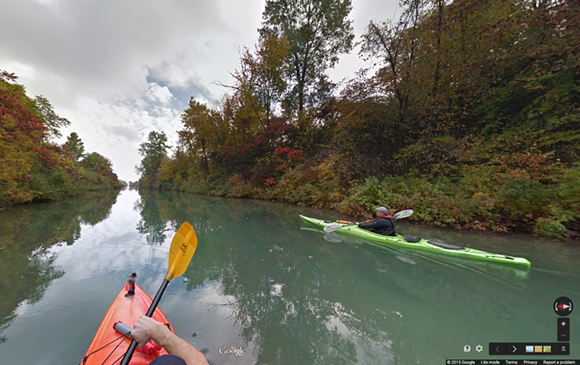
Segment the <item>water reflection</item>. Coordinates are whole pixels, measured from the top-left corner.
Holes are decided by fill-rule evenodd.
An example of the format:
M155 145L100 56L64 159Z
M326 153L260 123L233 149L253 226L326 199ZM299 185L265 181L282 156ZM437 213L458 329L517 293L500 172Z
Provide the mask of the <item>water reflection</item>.
M432 364L463 356L463 346L499 341L553 341L552 302L563 294L578 302L580 250L526 236L517 242L511 237L424 230L420 227L397 225L404 233L443 239L494 252L521 252L535 264L522 278L510 271L410 251L382 249L335 234L326 237L323 231L304 230L299 214L329 219L344 218L332 212L252 200L214 198L184 194L124 191L111 211L115 196L43 205L32 205L0 214L1 249L0 254L1 313L8 342L0 346L0 363L21 364L74 363L82 357L111 302L130 271L137 271L141 287L153 296L166 273L169 244L177 227L187 220L194 226L200 243L185 276L172 280L160 304L177 333L203 351L212 364ZM243 357L224 351L233 347L244 351ZM102 218L109 217L94 227L85 226ZM39 300L36 305L22 304L27 300ZM572 321L580 320L580 313L573 312ZM484 353L470 353L470 357L486 357ZM74 322L74 331L62 324Z
M16 206L0 213L0 335L16 317L15 309L24 301L32 304L41 300L44 293L52 281L63 276L65 272L54 265L57 256L49 250L55 245L73 245L80 237L81 225L94 225L108 217L119 191L110 191L89 194L76 198L54 203L47 203ZM0 344L8 339L4 336L0 336Z
M307 209L258 201L215 198L194 195L148 192L134 208L142 214L137 229L148 236L148 242L163 243L184 221L189 221L197 232L199 243L194 259L184 275L184 287L195 297L210 290L218 295L204 294L204 311L214 319L225 313L231 324L221 329L229 334L196 335L196 345L204 350L209 360L215 363L223 363L224 359L217 349L224 345L240 346L250 351L251 363L273 363L280 364L427 363L440 362L448 356L451 342L459 349L467 338L481 338L484 342L494 338L494 334L503 333L512 341L527 340L529 335L546 330L527 320L544 311L538 299L552 298L553 290L538 295L539 287L531 282L528 271L476 263L466 263L450 258L427 254L367 247L339 235L331 237L301 229L298 215ZM225 345L221 339L233 333L240 342ZM191 303L182 303L181 314L191 310ZM561 285L571 288L571 281ZM334 213L325 212L330 219ZM200 331L192 326L191 332Z
M364 239L343 233L339 230L331 233L325 233L321 227L316 227L309 224L304 224L301 228L302 230L313 231L324 235L323 237L326 241L333 242L342 242L367 249L372 248L370 252L388 252L393 254L389 257L395 257L404 262L415 265L416 261L430 261L460 271L472 271L498 281L505 285L515 287L525 287L528 278L530 274L530 268L518 267L495 263L444 255L439 253L409 249L399 246L379 245ZM381 263L377 259L377 265L381 267Z
M260 363L316 363L349 364L354 363L363 346L369 354L388 353L390 345L387 332L379 326L372 326L364 313L369 310L344 306L341 292L350 297L353 288L343 280L344 276L328 270L340 271L341 261L353 259L349 254L332 252L323 256L324 247L314 248L302 239L301 231L288 227L297 225L298 208L261 202L182 195L176 198L168 194L149 194L134 207L143 214L137 230L148 235L148 241L160 243L165 240L166 226L176 227L187 220L193 225L198 235L199 243L195 258L196 265L191 265L184 275L187 291L201 289L216 283L221 299L208 304L208 310L217 312L227 308L228 317L239 330L238 336L243 348L252 348L254 361ZM209 348L208 359L220 360L219 353Z
M161 244L165 242L167 229L166 219L161 218L159 205L160 207L162 201L161 194L152 192L147 190L141 192L141 198L135 202L134 208L141 216L136 228L139 233L146 235L146 240L148 244Z

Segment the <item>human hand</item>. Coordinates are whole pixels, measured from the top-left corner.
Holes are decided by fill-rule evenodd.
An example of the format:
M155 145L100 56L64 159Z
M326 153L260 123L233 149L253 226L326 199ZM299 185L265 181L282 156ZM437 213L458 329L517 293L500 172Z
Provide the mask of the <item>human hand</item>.
M162 337L166 328L163 324L151 318L143 316L135 323L131 336L138 342L138 347L142 347L148 342L152 339L156 342L160 344L160 337Z

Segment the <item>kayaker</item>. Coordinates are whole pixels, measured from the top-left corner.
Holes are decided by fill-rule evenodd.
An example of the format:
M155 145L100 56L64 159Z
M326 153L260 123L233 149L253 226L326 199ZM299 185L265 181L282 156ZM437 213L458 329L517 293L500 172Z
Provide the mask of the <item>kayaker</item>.
M135 324L130 336L137 341L139 347L145 345L148 341L152 340L164 348L170 355L161 356L150 363L150 365L209 365L204 355L191 344L178 336L161 323L149 317L142 316Z
M394 222L392 218L388 213L387 208L383 206L376 208L377 218L371 221L367 222L359 223L357 227L379 234L387 236L396 236Z

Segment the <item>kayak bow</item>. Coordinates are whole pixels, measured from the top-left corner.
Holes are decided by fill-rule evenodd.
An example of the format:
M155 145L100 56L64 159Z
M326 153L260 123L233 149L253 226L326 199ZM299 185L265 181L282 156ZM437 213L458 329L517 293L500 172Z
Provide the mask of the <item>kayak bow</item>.
M121 334L113 328L119 321L132 328L141 316L145 315L152 301L151 297L138 286L135 283L135 292L134 296L124 297L129 288L127 283L117 296L106 313L100 325L94 338L80 364L84 365L99 364L107 365L115 363L118 364L130 345L132 337ZM144 346L145 351L137 351L132 358L130 364L133 365L143 365L148 364L157 357L168 353L164 349L151 341L151 342ZM171 329L168 321L160 308L157 308L151 318L165 324Z

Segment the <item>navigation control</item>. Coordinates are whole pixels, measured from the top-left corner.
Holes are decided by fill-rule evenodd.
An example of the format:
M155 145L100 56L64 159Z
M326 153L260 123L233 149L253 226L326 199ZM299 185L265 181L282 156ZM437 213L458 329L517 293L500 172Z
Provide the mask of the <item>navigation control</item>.
M569 341L570 339L570 318L559 318L557 319L558 325L558 336L557 340L560 341Z
M569 344L565 344L560 347L560 353L563 355L569 355L570 353L570 351Z
M489 343L489 355L570 355L570 343L535 343Z
M567 297L559 297L554 303L554 308L553 308L556 314L560 316L567 316L572 313L573 308L573 304L571 300Z
M498 344L492 348L490 348L490 354L497 355L502 355L506 353L506 345L502 344ZM492 352L493 350L493 354Z

